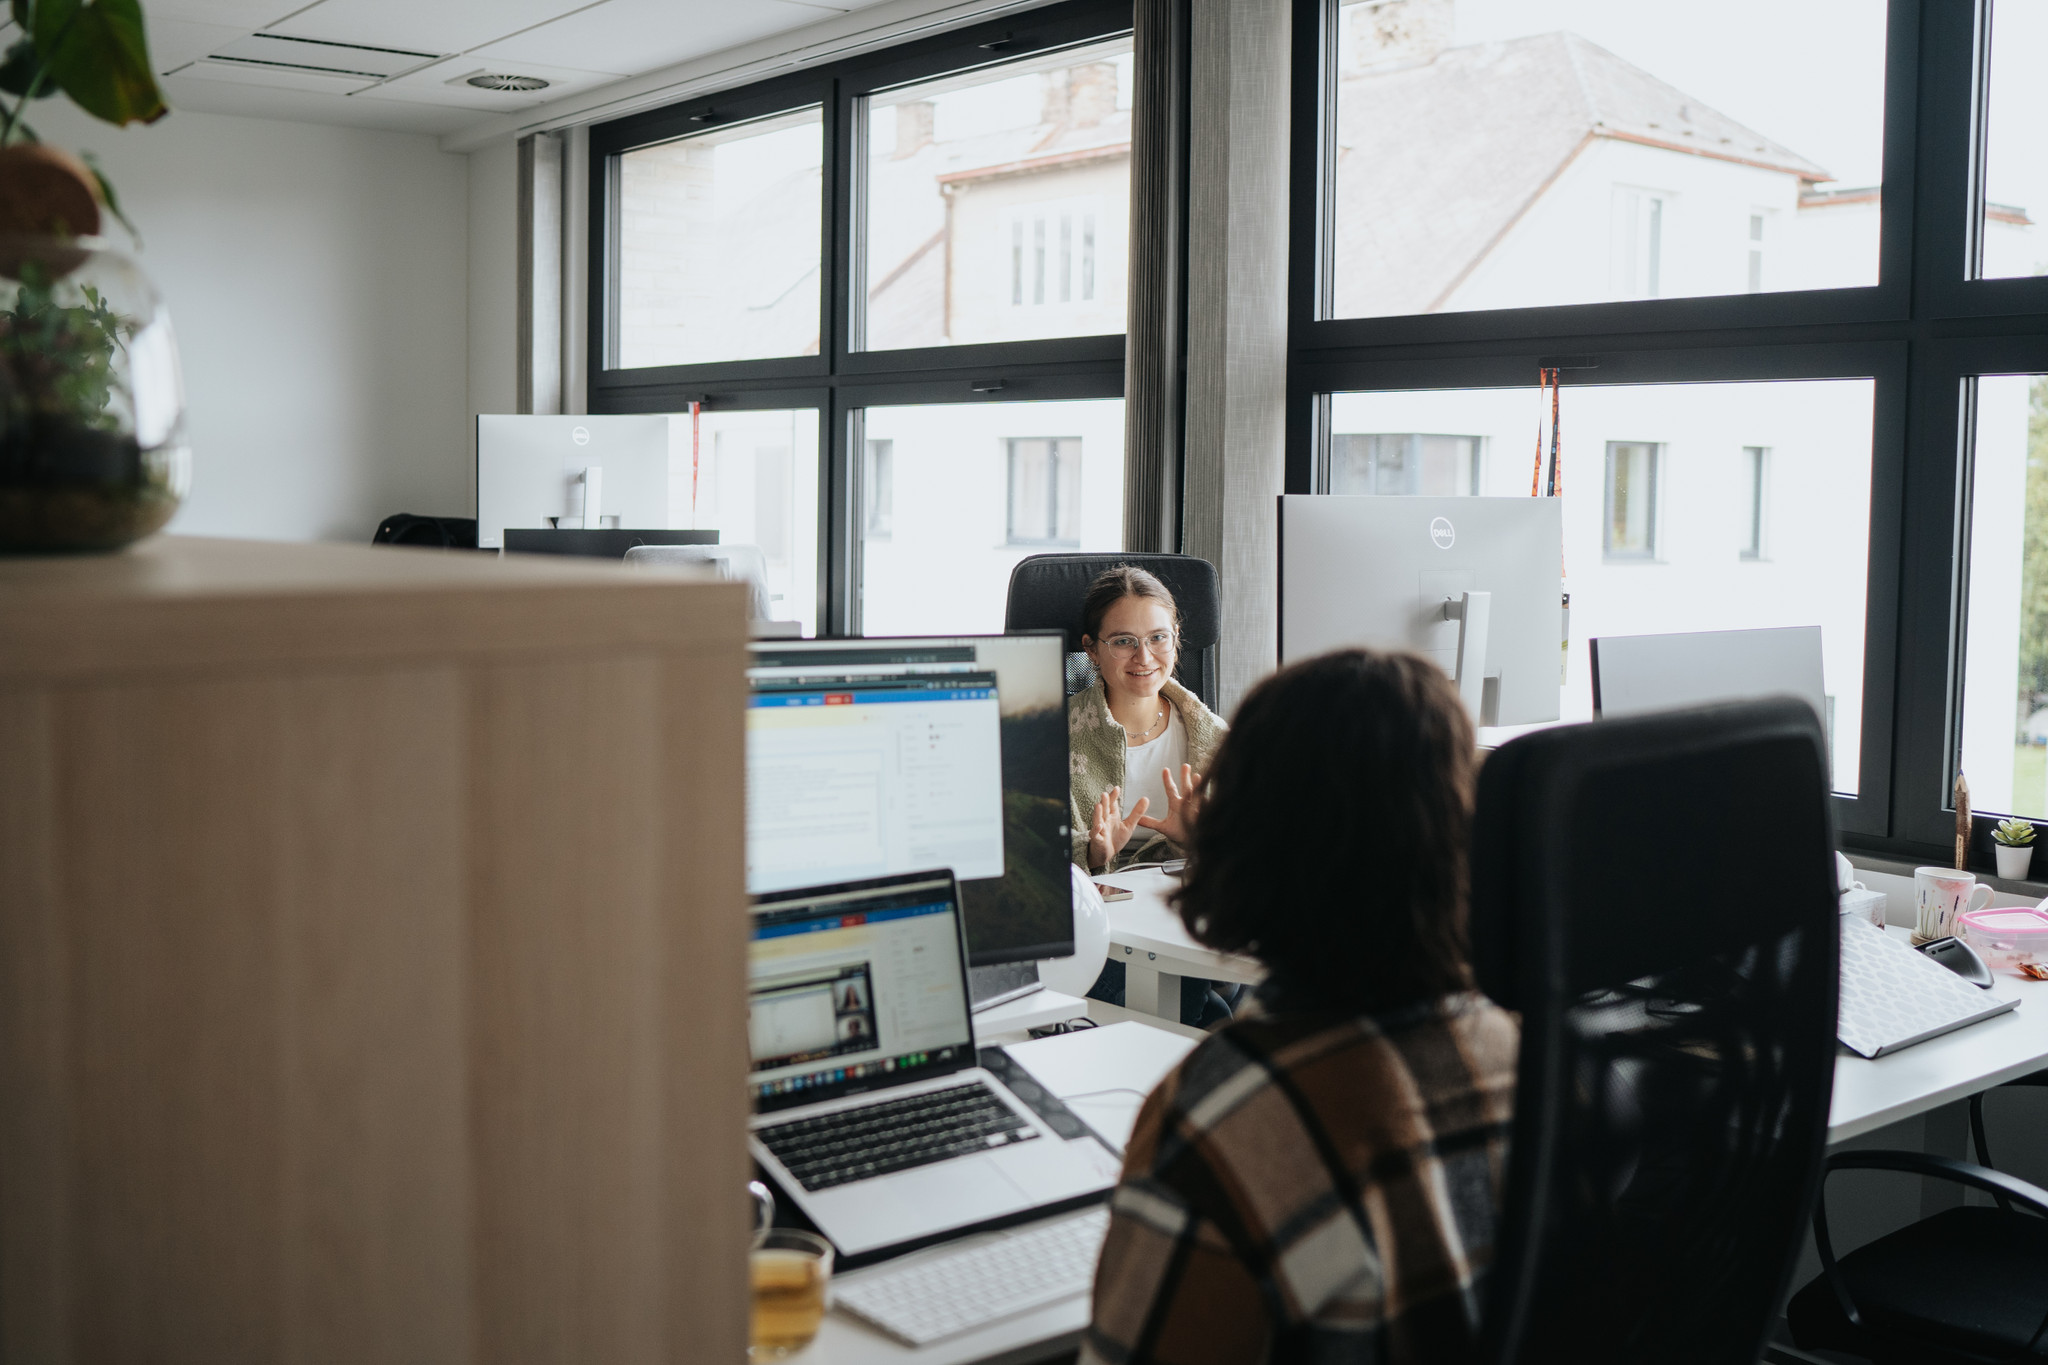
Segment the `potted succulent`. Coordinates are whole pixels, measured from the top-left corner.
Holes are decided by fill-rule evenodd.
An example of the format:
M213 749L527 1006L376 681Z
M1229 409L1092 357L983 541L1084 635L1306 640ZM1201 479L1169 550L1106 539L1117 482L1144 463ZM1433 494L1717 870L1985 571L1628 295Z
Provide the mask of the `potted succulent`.
M1992 833L1995 849L1997 872L2002 879L2021 880L2027 876L2036 833L2034 825L2025 819L2010 818L1999 821Z
M140 267L98 235L105 216L119 220L135 236L108 181L91 162L41 142L26 116L34 102L62 94L86 112L109 123L151 122L167 113L148 58L142 12L136 0L10 0L12 19L22 35L0 58L0 552L104 550L124 545L163 526L182 498L187 480L182 384L168 317Z

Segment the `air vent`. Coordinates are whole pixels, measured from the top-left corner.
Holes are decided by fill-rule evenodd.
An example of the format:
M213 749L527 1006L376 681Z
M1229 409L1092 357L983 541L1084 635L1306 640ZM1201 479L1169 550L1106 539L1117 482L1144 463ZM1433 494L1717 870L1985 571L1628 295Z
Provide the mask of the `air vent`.
M483 73L468 77L466 84L480 89L504 92L532 92L548 88L552 82L542 78L523 75L492 73Z
M236 40L208 56L211 61L246 67L259 67L343 77L381 79L407 72L435 59L435 54L258 33Z

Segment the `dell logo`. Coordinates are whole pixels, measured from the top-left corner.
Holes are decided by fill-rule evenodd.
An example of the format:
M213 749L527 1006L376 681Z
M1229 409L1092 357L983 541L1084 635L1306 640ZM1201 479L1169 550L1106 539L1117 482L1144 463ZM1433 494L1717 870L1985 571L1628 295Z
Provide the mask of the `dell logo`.
M571 437L574 443L579 446L586 446L591 439L589 430L585 426L579 425L572 429Z
M1451 549L1455 541L1455 531L1453 526L1446 518L1439 516L1430 523L1429 532L1432 542L1440 549Z

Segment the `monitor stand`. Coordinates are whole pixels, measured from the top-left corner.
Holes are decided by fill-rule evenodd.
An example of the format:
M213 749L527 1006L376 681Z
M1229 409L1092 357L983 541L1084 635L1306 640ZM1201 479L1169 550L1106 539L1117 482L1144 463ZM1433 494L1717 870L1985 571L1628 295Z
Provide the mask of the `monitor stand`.
M1036 960L982 967L970 967L968 975L972 1011L979 1012L1044 989L1038 979Z

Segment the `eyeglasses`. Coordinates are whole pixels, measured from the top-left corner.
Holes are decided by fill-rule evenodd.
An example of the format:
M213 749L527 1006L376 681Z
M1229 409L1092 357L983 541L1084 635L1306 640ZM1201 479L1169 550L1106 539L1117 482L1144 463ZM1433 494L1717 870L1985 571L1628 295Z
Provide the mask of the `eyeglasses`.
M1112 635L1101 642L1116 656L1126 658L1135 657L1143 645L1155 655L1163 655L1173 652L1176 643L1174 633L1169 631L1156 631L1141 637L1128 634Z

